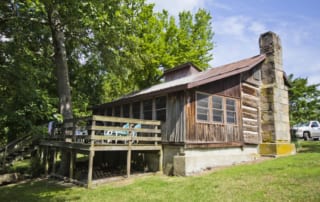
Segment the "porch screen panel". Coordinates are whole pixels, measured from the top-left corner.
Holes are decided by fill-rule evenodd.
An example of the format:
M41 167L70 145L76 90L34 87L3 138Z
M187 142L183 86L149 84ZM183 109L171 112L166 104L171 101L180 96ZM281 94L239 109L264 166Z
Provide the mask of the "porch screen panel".
M133 118L140 119L140 102L135 102L132 104L132 108Z
M224 115L223 117L224 113L223 98L218 96L212 96L212 105L213 121L216 122L223 123L224 121Z
M164 95L163 97L159 97L155 99L156 109L156 120L165 121L166 121L166 98Z
M123 105L123 117L128 118L130 117L130 104L127 104Z
M197 93L196 95L197 103L197 120L204 121L209 121L209 101L208 97L210 97L206 94L201 93Z
M152 100L150 99L151 100L147 100L143 101L143 118L147 120L152 120Z

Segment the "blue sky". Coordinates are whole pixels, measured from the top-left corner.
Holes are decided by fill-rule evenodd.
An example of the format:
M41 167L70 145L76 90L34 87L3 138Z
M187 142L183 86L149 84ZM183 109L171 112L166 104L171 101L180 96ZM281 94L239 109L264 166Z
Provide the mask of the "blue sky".
M171 15L177 16L180 11L187 10L195 12L200 8L203 8L210 12L213 18L212 23L213 26L215 47L213 51L214 58L209 64L214 67L259 54L258 39L260 34L268 31L272 31L278 34L281 39L283 51L283 59L284 69L287 74L292 74L296 77L308 78L310 84L320 83L320 1L316 0L237 0L146 0L150 3L155 3L155 8L158 12L164 9L168 10Z

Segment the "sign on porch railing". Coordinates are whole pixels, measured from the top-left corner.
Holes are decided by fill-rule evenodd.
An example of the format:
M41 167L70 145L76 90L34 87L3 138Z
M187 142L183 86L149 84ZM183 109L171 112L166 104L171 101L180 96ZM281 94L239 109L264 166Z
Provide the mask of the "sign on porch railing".
M154 120L146 120L127 118L113 117L107 116L93 115L95 116L73 119L65 120L63 124L58 125L52 130L54 130L48 138L52 140L81 143L86 144L102 145L107 144L127 144L131 143L136 144L157 144L161 139L161 132L160 128L161 122Z

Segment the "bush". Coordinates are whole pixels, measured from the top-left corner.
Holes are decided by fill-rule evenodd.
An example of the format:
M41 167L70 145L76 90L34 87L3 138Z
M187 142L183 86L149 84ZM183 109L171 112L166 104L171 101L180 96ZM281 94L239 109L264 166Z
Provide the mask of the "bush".
M43 172L44 174L44 167L41 163L40 157L37 155L33 156L32 156L30 160L30 172L29 170L31 177L39 177Z

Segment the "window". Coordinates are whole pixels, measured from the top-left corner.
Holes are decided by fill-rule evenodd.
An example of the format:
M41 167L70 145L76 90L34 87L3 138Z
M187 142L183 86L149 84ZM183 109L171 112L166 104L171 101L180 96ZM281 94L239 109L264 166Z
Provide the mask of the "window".
M226 107L227 119L227 123L236 124L237 124L236 113L236 104L235 100L231 99L228 99L227 97L226 102Z
M156 111L156 120L165 121L166 121L166 98L164 95L163 97L159 97L155 99Z
M318 123L316 122L312 122L311 127L319 127Z
M205 121L209 121L209 101L208 97L210 97L206 94L200 93L197 93L197 120Z
M220 96L214 95L210 95L203 93L196 92L196 115L197 121L201 121L217 123L236 124L237 124L237 100Z
M212 109L213 119L214 122L218 122L223 123L224 118L223 113L223 109L224 109L223 105L223 101L222 97L214 96L212 96L212 107L213 105Z
M143 101L143 119L150 120L152 120L152 99L148 100Z

